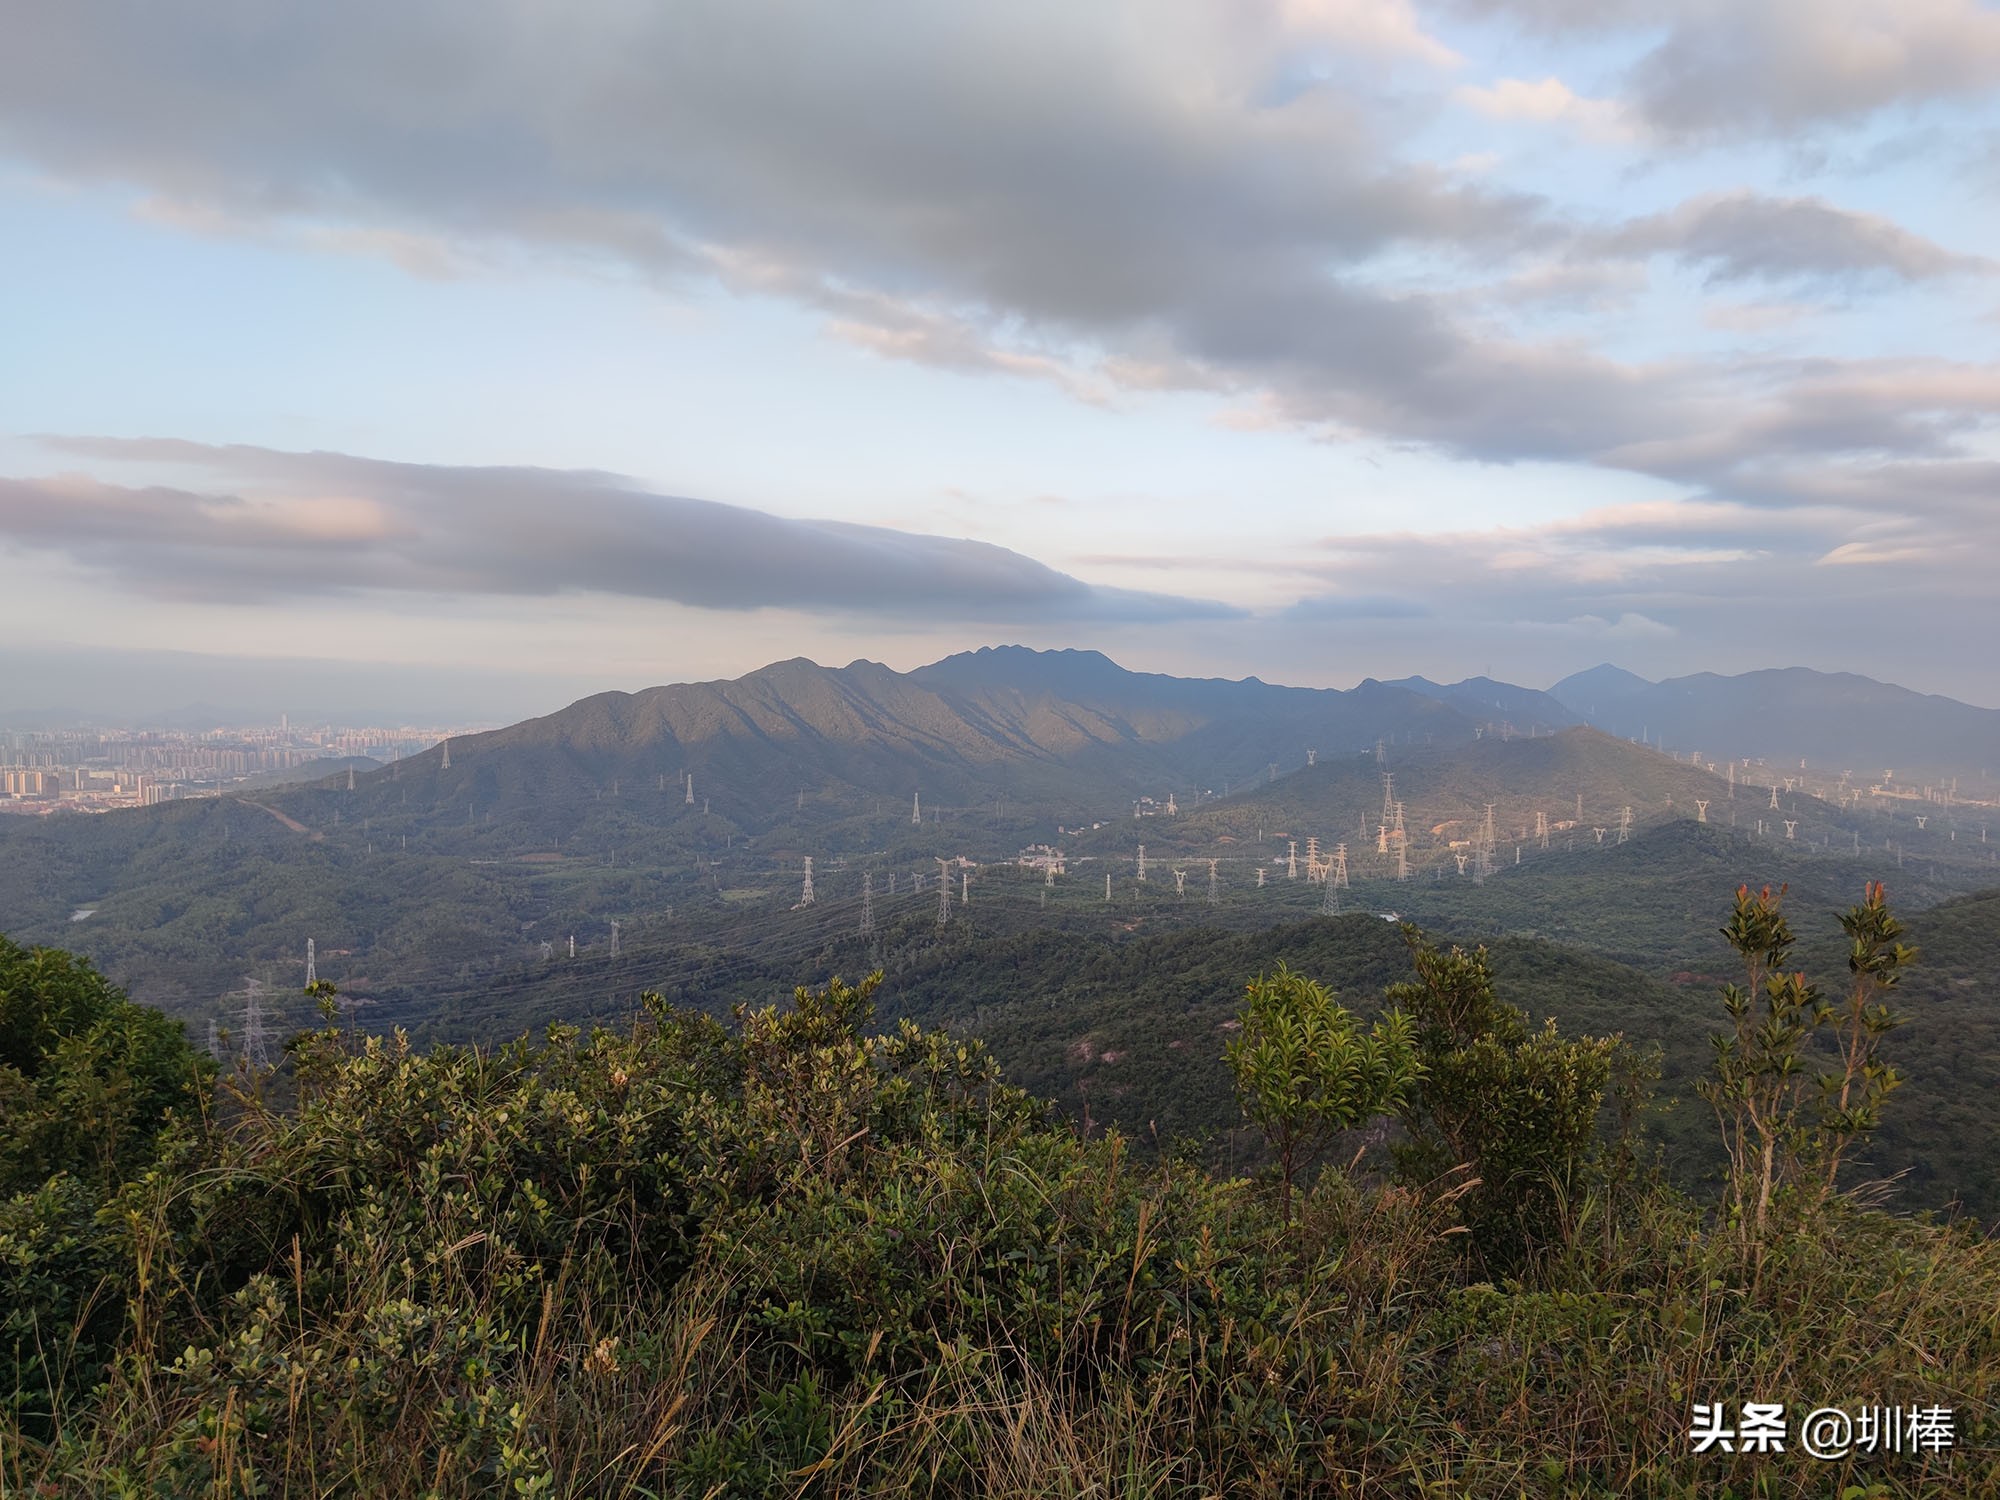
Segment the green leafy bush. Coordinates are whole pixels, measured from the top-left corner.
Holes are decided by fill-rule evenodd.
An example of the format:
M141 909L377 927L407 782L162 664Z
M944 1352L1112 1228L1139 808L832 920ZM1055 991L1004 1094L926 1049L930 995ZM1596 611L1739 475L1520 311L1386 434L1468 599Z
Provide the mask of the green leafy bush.
M1386 998L1410 1014L1421 1077L1402 1114L1407 1139L1397 1150L1400 1174L1411 1183L1452 1186L1462 1193L1474 1253L1493 1271L1518 1270L1529 1253L1555 1242L1557 1205L1582 1174L1596 1145L1598 1117L1618 1047L1616 1039L1562 1037L1552 1021L1532 1031L1519 1010L1497 999L1485 950L1439 949L1411 925L1403 930L1418 978L1389 988Z

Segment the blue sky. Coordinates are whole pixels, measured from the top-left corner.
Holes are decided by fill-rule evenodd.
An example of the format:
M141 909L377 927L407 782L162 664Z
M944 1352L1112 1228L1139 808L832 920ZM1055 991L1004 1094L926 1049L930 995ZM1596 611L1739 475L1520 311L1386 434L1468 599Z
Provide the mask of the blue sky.
M144 692L146 653L174 652L173 692L220 697L255 656L310 688L316 659L368 664L444 714L536 712L585 691L736 673L784 656L917 662L995 640L1097 647L1138 668L1344 686L1365 676L1495 674L1537 685L1609 657L1651 676L1789 664L1844 668L2000 704L1997 484L2000 9L1966 0L1713 0L1024 4L377 3L321 8L0 0L0 270L0 617L15 705Z

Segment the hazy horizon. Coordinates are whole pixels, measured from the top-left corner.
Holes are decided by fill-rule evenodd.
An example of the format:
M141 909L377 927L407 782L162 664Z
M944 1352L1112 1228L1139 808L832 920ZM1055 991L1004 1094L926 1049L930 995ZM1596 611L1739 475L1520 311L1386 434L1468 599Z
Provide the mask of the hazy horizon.
M446 725L507 724L556 712L579 700L603 692L635 693L659 686L715 679L709 675L662 675L646 680L594 680L424 669L323 659L256 659L182 653L111 653L62 650L43 657L0 649L0 680L10 685L0 708L0 727L28 727L50 721L160 726L193 710L214 710L218 723L274 723L284 713L296 723ZM1449 674L1358 671L1343 681L1299 682L1266 672L1202 673L1141 664L1104 653L1121 668L1180 677L1253 677L1278 686L1350 688L1361 681L1423 676L1444 685L1486 674L1477 670ZM1894 678L1877 680L1987 708L1994 705ZM883 663L904 673L941 659L927 656ZM1523 682L1499 677L1513 686L1546 691L1562 678ZM831 669L874 657L827 660L795 652ZM1742 667L1740 672L1783 669L1797 664L1776 662ZM961 648L967 650L1021 644L997 639ZM1657 681L1695 673L1636 674ZM1577 669L1608 665L1631 669L1609 658ZM1040 650L1095 649L1057 646Z

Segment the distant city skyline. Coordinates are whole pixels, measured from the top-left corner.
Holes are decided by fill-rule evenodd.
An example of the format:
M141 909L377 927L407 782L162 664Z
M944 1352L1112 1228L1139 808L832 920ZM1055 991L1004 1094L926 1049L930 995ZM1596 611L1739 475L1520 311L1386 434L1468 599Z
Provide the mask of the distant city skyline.
M1098 648L1130 669L1344 687L1366 677L1492 675L1533 688L1606 660L1653 678L1799 664L2000 705L1999 363L2000 9L1971 0L1673 0L1647 7L1562 0L1155 0L1099 6L721 5L460 8L440 0L285 9L0 0L0 258L12 284L0 369L0 707L153 714L204 701L497 721L552 710L588 692L737 675L792 656L908 667L990 643Z

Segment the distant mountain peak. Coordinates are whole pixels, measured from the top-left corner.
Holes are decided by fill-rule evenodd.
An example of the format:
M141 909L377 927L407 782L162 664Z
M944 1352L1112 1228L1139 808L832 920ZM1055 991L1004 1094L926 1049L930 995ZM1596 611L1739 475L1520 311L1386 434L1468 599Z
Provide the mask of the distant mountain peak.
M1044 650L1019 645L998 645L957 653L917 669L909 675L919 681L961 689L1003 687L1021 691L1077 692L1128 684L1137 676L1097 650L1069 648Z

